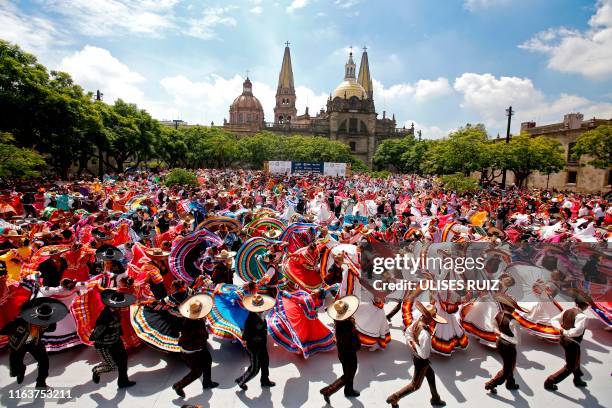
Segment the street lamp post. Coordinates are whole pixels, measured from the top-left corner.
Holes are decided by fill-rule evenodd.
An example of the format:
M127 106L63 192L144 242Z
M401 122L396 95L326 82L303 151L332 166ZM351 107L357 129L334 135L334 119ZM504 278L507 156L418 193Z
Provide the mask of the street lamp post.
M512 106L508 106L510 107L506 110L506 116L508 117L507 126L506 140L505 142L507 145L510 141L510 135L511 119L515 112L513 110ZM506 168L503 169L502 178L502 187L504 190L506 186L507 170Z
M103 143L101 135L100 137L99 135L97 149L98 147L98 176L101 182L103 179L104 170L103 161L103 152L102 154L103 147ZM99 90L96 90L95 100L101 102L103 97L103 93Z

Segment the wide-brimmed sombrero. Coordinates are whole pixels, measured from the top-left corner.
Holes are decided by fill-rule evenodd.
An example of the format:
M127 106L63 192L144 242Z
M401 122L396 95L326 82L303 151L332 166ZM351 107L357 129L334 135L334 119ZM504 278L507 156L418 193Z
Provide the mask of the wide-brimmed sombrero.
M111 307L118 308L128 307L136 302L136 298L133 294L121 292L116 290L111 289L107 289L101 292L101 299L104 304Z
M262 236L269 239L274 239L278 238L281 234L281 232L280 230L269 227L266 231L262 233Z
M236 256L236 252L232 251L228 251L224 249L222 250L221 250L219 254L214 256L214 260L219 261L226 261L230 259L232 259Z
M210 312L213 306L213 301L212 297L206 294L199 294L191 297L179 305L178 309L181 315L187 318L192 319L200 319L206 317Z
M68 251L70 249L66 248L59 248L56 246L52 247L45 247L41 248L37 254L39 256L49 256L60 255Z
M24 303L21 308L21 317L28 323L41 326L46 326L61 321L68 313L68 309L61 301L47 297L39 297Z
M355 313L359 306L359 297L352 295L348 295L337 300L331 305L327 309L327 313L333 320L340 321L345 320L349 318Z
M5 229L2 234L3 237L8 238L21 238L25 237L25 235L18 232L14 229Z
M124 258L122 251L118 248L113 246L104 246L96 251L95 256L98 261L107 261L120 260Z
M145 251L146 255L150 257L157 258L164 258L169 256L170 255L170 251L165 251L161 248L147 248Z
M273 308L275 303L275 299L270 296L266 295L258 294L252 294L246 295L243 299L243 304L246 309L252 312L263 312Z
M493 299L497 302L498 302L512 308L513 309L518 310L524 313L527 313L528 311L521 307L513 298L506 294L503 293L493 294Z
M429 319L441 324L446 324L447 320L437 314L436 306L429 304L426 306L422 303L420 301L416 301L415 305L422 315Z

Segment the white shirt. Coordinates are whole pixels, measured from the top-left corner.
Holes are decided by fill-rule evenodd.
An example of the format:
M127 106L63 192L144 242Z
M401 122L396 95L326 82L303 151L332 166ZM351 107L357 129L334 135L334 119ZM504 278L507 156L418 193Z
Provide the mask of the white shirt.
M415 344L413 351L417 356L423 359L429 359L431 352L431 336L428 330L422 329L419 335L418 340ZM414 321L405 332L406 340L408 345L410 346L410 340L414 340L412 335L414 328L415 324L418 324L418 320Z
M586 315L582 312L578 313L575 318L574 327L568 330L562 329L561 325L565 311L564 311L559 314L551 319L552 326L560 330L561 330L563 336L570 337L578 337L583 335L585 330L586 322Z

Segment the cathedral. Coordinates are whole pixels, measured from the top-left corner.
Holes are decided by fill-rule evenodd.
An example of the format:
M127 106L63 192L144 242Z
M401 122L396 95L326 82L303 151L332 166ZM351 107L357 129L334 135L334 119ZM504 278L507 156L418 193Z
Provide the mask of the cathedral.
M396 128L395 116L388 118L383 110L382 118L378 118L374 102L372 81L369 66L367 51L364 47L358 71L351 52L345 65L343 80L330 95L325 107L311 117L307 106L304 114L298 116L296 106L296 97L289 44L287 42L284 52L275 98L274 117L272 122L265 122L262 106L258 99L254 96L251 81L247 77L243 86L243 93L236 98L230 107L230 120L224 122L224 128L240 137L252 135L263 130L287 135L296 134L322 136L347 144L355 157L370 165L377 146L385 139L402 137L414 133L414 128Z

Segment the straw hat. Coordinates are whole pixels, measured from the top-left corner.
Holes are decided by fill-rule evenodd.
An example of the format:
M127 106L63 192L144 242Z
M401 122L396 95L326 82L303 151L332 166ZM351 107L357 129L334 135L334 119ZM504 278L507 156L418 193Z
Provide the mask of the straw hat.
M430 304L426 306L424 305L419 301L417 301L416 304L417 309L421 312L422 315L429 319L441 324L446 324L447 320L438 315L435 306L434 306Z
M281 231L280 230L269 227L263 234L263 236L270 239L274 239L280 236L281 235Z
M359 307L359 298L353 295L349 295L337 300L331 305L327 308L327 312L330 317L334 320L339 321L345 320L352 316Z
M268 310L272 308L275 303L275 299L267 295L255 294L250 295L246 295L243 299L243 304L246 309L252 312L263 312Z
M149 248L145 250L145 252L148 256L153 257L162 258L167 257L170 255L170 251L165 251L161 248Z
M48 256L59 255L64 253L68 251L68 249L66 248L43 248L39 251L38 255L43 256Z
M181 304L178 308L181 315L187 318L192 319L201 319L209 314L213 306L213 300L211 296L204 294L199 294L189 298Z
M236 252L232 251L228 251L224 249L225 250L221 250L219 254L214 256L215 259L218 260L226 260L231 259L236 256Z
M7 238L22 238L26 236L23 234L19 234L16 230L12 229L5 229L2 235Z
M520 306L513 298L506 294L502 293L498 293L493 296L493 299L498 302L507 306L525 313L528 312L528 311Z

